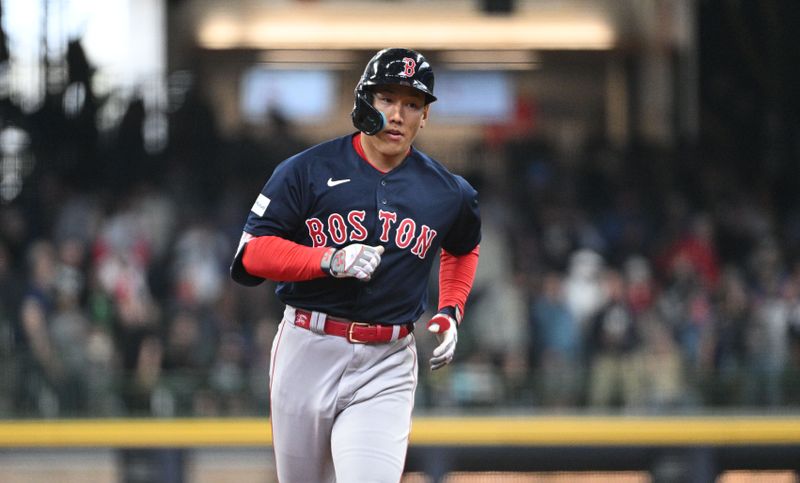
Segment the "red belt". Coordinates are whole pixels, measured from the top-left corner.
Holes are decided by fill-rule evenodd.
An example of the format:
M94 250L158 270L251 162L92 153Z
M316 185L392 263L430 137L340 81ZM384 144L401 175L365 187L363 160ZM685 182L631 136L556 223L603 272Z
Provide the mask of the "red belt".
M365 323L342 320L338 320L326 317L324 321L324 333L345 338L351 343L362 344L370 344L385 343L401 339L408 335L413 329L413 324L408 324L400 325L396 337L394 337L395 330L393 325L386 325ZM308 311L300 309L295 309L295 326L311 330L312 317L314 315Z

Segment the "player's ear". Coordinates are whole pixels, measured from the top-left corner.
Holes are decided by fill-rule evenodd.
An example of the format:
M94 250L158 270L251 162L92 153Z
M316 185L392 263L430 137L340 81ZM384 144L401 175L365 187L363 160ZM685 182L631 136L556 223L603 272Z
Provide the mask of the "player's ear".
M429 109L430 105L429 104L424 106L422 118L420 124L420 128L424 127L426 122L428 118Z

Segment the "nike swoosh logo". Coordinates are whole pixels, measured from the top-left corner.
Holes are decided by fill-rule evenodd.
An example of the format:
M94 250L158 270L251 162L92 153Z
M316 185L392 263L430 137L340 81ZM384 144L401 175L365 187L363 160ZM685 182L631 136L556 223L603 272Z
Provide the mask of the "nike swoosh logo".
M349 179L334 180L330 177L327 181L327 185L328 187L332 187L345 183L352 181Z

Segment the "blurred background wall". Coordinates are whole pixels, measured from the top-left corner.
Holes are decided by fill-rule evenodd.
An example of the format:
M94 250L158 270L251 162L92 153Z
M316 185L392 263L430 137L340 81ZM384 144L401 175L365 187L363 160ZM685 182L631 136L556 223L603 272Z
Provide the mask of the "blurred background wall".
M255 289L237 287L226 273L251 202L278 162L313 143L349 132L353 89L366 61L381 47L403 46L423 51L435 67L437 101L417 145L471 181L480 190L484 225L481 262L454 365L436 374L421 370L417 410L421 413L590 413L619 414L796 413L800 397L800 215L800 93L797 2L786 0L751 2L704 0L377 0L228 0L3 0L0 9L0 418L265 416L268 412L267 371L270 344L281 312L267 283ZM419 336L420 351L430 351L433 342ZM431 306L436 298L436 276L430 284Z

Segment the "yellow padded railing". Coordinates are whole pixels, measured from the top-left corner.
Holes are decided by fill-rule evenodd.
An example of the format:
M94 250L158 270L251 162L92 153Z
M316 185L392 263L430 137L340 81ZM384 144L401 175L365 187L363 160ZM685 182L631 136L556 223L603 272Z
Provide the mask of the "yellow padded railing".
M544 416L540 417L418 417L413 420L411 445L526 446L601 445L753 445L800 444L800 417L643 417ZM74 420L9 420L0 422L0 447L184 447L269 446L272 440L269 420L265 418L243 418L239 419L96 419Z

